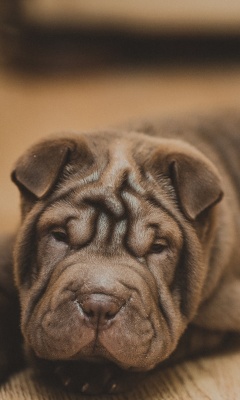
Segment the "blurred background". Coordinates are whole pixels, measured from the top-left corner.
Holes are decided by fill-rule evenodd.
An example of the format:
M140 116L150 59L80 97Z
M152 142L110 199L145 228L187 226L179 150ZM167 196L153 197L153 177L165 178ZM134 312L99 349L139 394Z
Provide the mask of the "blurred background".
M194 113L208 113L231 108L239 110L240 102L240 0L167 0L120 0L1 0L0 7L0 232L8 232L15 228L19 222L18 194L9 177L12 166L17 157L32 143L47 134L59 131L79 131L96 129L119 124L137 118L178 116Z

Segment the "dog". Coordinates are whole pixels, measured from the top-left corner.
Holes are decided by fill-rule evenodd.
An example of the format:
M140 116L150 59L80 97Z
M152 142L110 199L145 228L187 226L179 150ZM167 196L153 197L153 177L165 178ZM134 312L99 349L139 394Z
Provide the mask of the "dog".
M2 382L13 371L21 368L24 362L22 347L28 361L40 375L70 390L91 394L104 393L119 393L132 387L153 369L179 357L211 350L222 343L227 333L240 331L240 214L239 210L240 202L240 122L237 115L213 118L206 117L177 121L151 121L132 124L123 129L87 133L63 134L49 137L34 145L19 158L12 173L12 179L19 189L21 196L21 222L16 236L2 240L0 278L0 378Z

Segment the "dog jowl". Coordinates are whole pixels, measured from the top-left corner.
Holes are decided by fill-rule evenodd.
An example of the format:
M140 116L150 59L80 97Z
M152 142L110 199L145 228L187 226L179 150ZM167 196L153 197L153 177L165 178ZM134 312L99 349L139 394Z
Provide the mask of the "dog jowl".
M173 137L150 136L143 133L111 131L107 132L69 135L47 139L29 149L17 162L12 177L21 192L22 221L14 247L14 278L21 309L21 331L29 358L44 373L52 373L56 380L71 389L90 393L115 392L125 390L145 373L171 357L181 345L181 338L204 331L215 332L240 331L240 318L238 306L240 285L236 277L240 254L235 238L237 230L237 200L232 179L220 168L193 145ZM198 350L204 345L200 340L198 349L192 349L187 345L188 351Z

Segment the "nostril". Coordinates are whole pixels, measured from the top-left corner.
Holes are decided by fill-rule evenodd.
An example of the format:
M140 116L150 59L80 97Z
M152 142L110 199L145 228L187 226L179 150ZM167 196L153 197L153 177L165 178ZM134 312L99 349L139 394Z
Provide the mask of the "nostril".
M94 312L92 311L87 311L85 310L84 312L86 316L90 317L88 318L93 318L94 316Z
M106 319L109 320L113 319L114 318L116 314L109 312L107 312L106 315Z

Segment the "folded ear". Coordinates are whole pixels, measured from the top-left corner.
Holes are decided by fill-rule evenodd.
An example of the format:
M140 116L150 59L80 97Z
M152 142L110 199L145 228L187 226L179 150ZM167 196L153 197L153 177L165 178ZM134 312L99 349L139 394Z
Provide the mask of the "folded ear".
M158 171L168 175L171 179L181 207L184 213L189 219L194 220L200 213L218 203L223 198L223 193L221 180L217 170L212 163L205 156L192 146L180 141L166 141L162 148L160 147L153 156L152 161L153 164Z
M61 138L62 139L57 138L55 139L51 139L45 140L33 146L22 155L17 162L11 176L13 181L19 188L23 192L29 192L39 199L47 195L57 181L65 165L68 161L79 143L73 140ZM79 157L87 152L91 153L84 141L81 141L81 151Z

